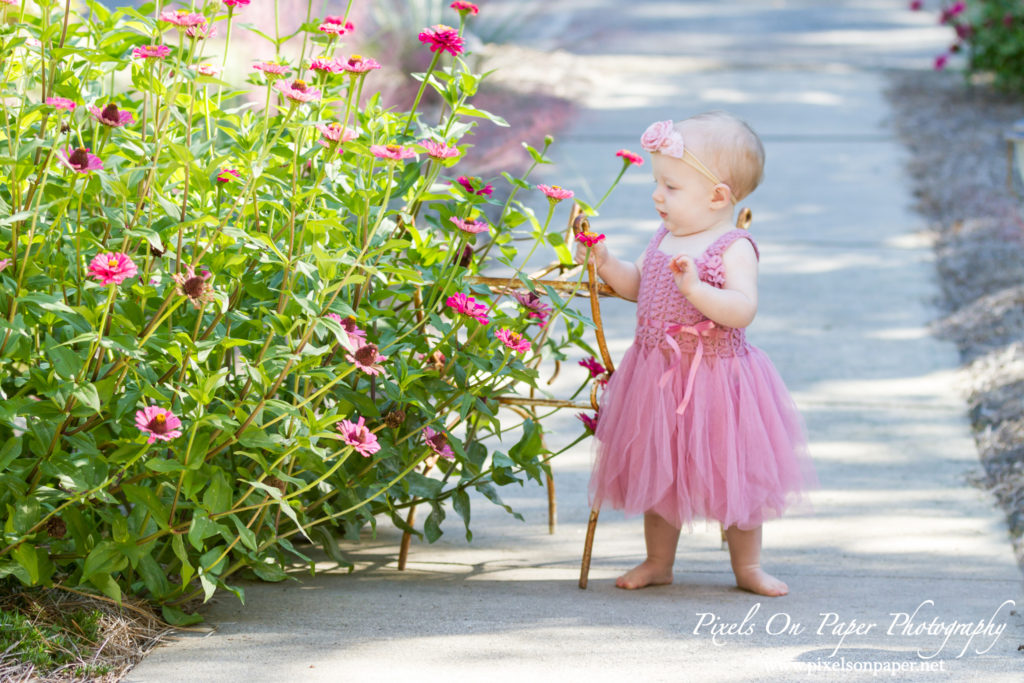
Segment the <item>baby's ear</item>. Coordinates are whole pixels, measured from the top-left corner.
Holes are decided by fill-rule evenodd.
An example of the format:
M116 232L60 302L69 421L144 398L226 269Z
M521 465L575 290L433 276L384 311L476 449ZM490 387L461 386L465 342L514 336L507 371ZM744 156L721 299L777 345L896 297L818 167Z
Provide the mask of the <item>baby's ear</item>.
M712 193L711 197L712 207L716 209L721 208L732 203L732 192L728 185L721 183L717 183L712 189Z

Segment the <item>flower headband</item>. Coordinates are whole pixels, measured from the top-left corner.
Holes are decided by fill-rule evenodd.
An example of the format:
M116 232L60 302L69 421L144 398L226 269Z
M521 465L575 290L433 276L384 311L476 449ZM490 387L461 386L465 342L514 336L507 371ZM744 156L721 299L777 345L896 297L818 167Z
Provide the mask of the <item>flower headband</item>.
M641 136L641 144L644 150L652 153L657 152L669 157L678 159L688 164L716 185L724 183L710 169L685 147L683 136L675 127L671 120L652 123ZM730 187L730 201L735 202Z

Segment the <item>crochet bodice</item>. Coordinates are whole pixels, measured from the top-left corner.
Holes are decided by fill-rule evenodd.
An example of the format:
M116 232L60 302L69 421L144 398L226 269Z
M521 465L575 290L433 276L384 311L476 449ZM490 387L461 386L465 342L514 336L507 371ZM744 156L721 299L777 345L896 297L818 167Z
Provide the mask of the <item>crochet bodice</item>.
M668 351L672 350L665 332L674 327L678 330L671 335L681 351L693 353L698 345L698 333L702 336L705 355L724 357L746 354L748 347L743 329L711 325L709 320L680 293L668 266L671 256L660 250L659 246L668 230L662 225L652 238L645 252L638 299L638 316L635 343L646 348L660 347ZM695 261L700 280L720 289L726 284L722 253L737 239L749 239L757 254L756 244L747 230L735 229L720 235Z

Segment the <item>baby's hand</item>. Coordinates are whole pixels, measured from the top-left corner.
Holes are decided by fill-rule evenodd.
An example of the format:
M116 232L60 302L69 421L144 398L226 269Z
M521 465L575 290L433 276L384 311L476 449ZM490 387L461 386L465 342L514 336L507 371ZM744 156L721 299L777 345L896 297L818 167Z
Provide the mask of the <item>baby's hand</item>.
M673 275L673 277L678 288L683 295L688 297L700 283L695 262L689 255L683 254L677 254L670 259L668 266Z
M608 257L608 251L604 241L600 241L589 248L590 256L590 262L593 263L598 270L603 266ZM587 256L588 247L577 240L575 244L574 259L577 264L584 264L586 260Z

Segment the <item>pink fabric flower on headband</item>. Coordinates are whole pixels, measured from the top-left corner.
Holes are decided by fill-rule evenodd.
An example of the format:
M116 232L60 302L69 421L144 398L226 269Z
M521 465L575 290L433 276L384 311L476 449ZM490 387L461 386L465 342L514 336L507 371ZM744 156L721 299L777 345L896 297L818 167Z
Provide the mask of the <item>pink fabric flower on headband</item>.
M641 138L641 146L647 151L652 153L657 152L667 156L682 159L684 155L685 148L682 135L676 130L671 120L657 122L650 125L643 134Z

